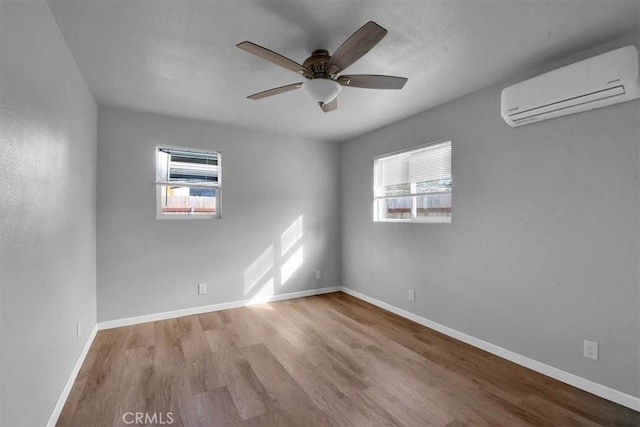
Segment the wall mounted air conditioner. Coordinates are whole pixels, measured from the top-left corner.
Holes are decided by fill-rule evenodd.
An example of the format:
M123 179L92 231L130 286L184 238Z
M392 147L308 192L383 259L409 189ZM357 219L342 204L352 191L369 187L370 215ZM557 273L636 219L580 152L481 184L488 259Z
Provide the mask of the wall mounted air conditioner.
M640 94L638 56L638 50L633 46L627 46L564 67L541 75L506 88L502 91L501 102L501 115L508 124L513 127L606 106L639 98Z

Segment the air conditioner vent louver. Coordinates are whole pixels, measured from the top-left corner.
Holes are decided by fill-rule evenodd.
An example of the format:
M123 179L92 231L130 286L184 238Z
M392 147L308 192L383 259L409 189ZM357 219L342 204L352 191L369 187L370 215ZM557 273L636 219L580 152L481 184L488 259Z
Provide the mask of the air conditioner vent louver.
M529 123L584 111L631 100L640 97L640 86L638 82L638 50L633 46L627 46L547 73L509 87L502 91L501 107L502 117L510 126L515 127Z
M569 99L556 102L539 107L511 114L510 117L514 122L519 122L525 119L537 116L542 116L568 109L574 108L591 103L598 102L602 100L619 96L626 93L623 86L618 86L609 89L605 89Z

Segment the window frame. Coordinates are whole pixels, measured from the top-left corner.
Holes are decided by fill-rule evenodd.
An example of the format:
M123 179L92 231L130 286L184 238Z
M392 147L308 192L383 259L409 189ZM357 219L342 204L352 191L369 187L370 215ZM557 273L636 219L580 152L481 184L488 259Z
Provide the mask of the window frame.
M451 224L453 215L453 200L451 201L451 211L449 216L443 217L423 217L417 216L417 198L423 196L429 195L448 194L453 198L453 187L450 191L442 192L420 193L415 193L416 182L410 183L411 189L410 194L402 196L379 196L378 179L378 162L382 159L406 153L441 144L448 143L452 152L450 161L452 169L453 145L453 140L448 138L402 149L376 156L373 159L373 222L388 223L409 223L432 224ZM392 199L395 198L411 198L411 218L380 218L380 202L386 199ZM453 177L453 171L451 171L451 181Z
M155 164L154 168L155 176L154 184L156 188L156 219L161 220L180 220L203 219L222 219L222 153L218 150L203 148L192 148L180 146L164 145L157 145L155 148ZM218 166L217 183L197 183L195 184L183 182L159 181L159 169L158 171L159 161L158 157L161 149L199 153L214 154L217 156ZM162 187L175 186L177 184L182 187L205 188L216 188L216 212L211 214L175 213L162 213Z

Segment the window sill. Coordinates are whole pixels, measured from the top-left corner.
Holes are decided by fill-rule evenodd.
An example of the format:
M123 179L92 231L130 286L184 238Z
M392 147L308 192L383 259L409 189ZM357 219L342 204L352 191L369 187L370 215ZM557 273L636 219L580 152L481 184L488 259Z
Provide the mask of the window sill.
M408 223L431 224L451 224L452 220L449 216L448 218L423 218L401 219L382 219L372 221L375 223Z
M156 219L161 220L191 220L212 219L221 219L221 216L214 214L190 214L187 213L183 214L158 214Z

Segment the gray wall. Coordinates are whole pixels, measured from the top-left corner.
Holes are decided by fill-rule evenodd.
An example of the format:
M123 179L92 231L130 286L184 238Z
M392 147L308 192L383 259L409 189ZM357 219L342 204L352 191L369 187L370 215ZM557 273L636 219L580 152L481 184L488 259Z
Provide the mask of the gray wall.
M637 101L512 129L499 116L501 86L493 86L341 145L342 277L345 286L455 329L542 362L636 396L640 396L639 317L639 173L640 113ZM453 140L453 220L451 225L372 223L373 156L445 138ZM582 358L583 339L600 342L600 361ZM416 301L408 302L407 289L415 289Z
M96 321L96 303L101 321L255 297L261 291L276 294L342 284L346 286L516 352L639 397L639 196L638 192L640 124L638 101L515 129L508 128L497 114L501 86L487 89L341 145L272 135L221 125L102 107L99 113L44 1L0 2L0 174L3 201L0 205L0 425L43 425L47 420ZM373 224L371 220L372 159L376 155L443 138L453 139L454 217L452 225ZM154 149L157 144L221 150L223 154L223 220L155 220ZM583 338L601 342L601 360L595 363L580 356ZM98 194L98 303L96 299L96 137L99 141ZM303 261L284 282L282 272L294 254L303 254ZM208 295L196 295L197 282L209 284ZM416 289L416 302L405 300L408 288ZM302 224L299 234L291 224Z
M280 294L319 287L340 285L338 147L334 144L266 134L217 124L102 107L99 111L98 132L98 318L102 321L252 298L266 285L264 292ZM157 145L220 150L222 154L222 219L206 220L156 220L155 149ZM303 255L303 262L285 283L282 279L282 267L299 249ZM303 232L300 237L294 232L284 233L301 217ZM197 283L208 283L208 295L197 295ZM291 249L283 255L283 233L285 240L292 236ZM315 270L321 270L321 280L315 280Z
M46 423L81 351L96 323L96 267L95 220L96 126L97 108L46 4L42 1L16 2L2 1L0 6L0 177L2 200L0 206L0 426L38 426ZM81 326L81 337L76 336L76 322Z

